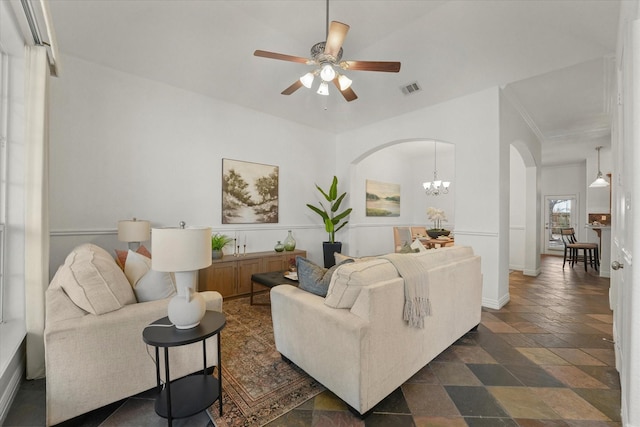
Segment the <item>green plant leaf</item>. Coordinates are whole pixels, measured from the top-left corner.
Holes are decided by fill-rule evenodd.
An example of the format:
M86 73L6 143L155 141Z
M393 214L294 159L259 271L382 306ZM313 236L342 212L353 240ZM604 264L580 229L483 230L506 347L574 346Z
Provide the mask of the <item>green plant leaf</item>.
M331 202L332 200L328 194L324 192L324 190L316 184L316 187L321 193L325 198L327 201Z
M329 196L330 194L331 200L330 198L331 201L336 200L337 196L337 190L338 180L336 176L334 176L333 179L330 189Z
M307 208L308 207L322 217L323 221L325 221L329 219L329 215L323 210L322 210L315 206L310 204L307 204Z
M346 195L347 193L345 192L338 198L332 206L331 209L332 212L336 212L339 208L342 201Z

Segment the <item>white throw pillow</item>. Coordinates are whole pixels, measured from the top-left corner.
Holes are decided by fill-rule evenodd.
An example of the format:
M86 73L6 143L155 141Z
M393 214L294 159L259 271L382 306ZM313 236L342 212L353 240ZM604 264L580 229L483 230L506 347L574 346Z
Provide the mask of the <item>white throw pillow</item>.
M136 302L135 296L124 274L115 261L104 249L92 244L83 244L71 251L57 273L60 285L68 296L77 306L90 313L98 315L117 310L124 306Z
M166 272L161 272L151 269L151 259L145 256L130 250L127 255L124 272L132 287L138 302L152 301L167 298L176 294L176 289L175 282L172 275Z
M360 262L349 263L342 265L333 273L330 285L324 303L328 306L335 308L351 308L355 302L362 288L362 287L376 283L381 281L393 279L399 277L397 270L388 260L379 258Z
M411 249L418 250L419 252L423 252L427 251L427 249L422 243L419 238L416 238L412 244L410 245Z

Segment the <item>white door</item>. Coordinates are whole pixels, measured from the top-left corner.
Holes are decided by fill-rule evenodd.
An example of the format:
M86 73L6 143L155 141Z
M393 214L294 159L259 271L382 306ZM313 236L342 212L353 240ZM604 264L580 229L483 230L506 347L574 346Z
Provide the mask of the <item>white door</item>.
M545 227L544 231L545 253L559 253L556 251L565 251L560 232L561 228L577 228L577 196L573 195L560 195L558 196L545 196Z
M640 426L640 332L640 289L632 263L634 247L638 241L634 240L635 216L633 201L640 198L640 186L637 181L640 177L640 150L636 149L640 146L640 80L640 20L625 21L621 19L623 23L629 22L629 26L622 33L624 49L620 49L621 55L618 59L618 86L619 100L613 123L612 142L613 175L612 180L612 250L611 257L612 265L610 285L610 303L613 310L613 329L615 345L616 367L620 373L621 384L622 424Z

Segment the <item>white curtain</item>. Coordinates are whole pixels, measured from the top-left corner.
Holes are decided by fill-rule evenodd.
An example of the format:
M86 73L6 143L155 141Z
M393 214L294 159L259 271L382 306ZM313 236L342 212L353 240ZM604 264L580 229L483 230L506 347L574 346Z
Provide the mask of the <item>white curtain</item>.
M25 60L26 64L25 121L26 162L25 183L25 265L27 350L26 354L27 358L26 375L28 379L45 377L44 341L43 337L45 313L44 294L48 284L49 246L48 195L49 129L48 95L49 73L50 73L46 48L41 46L26 47Z

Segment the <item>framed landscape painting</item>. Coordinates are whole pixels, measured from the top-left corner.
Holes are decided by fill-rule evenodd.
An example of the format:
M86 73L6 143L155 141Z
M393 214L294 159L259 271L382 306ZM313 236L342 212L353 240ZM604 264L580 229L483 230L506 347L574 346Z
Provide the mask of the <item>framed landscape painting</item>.
M366 216L373 216L396 217L400 216L400 184L387 183L370 180L366 180Z
M222 224L231 224L278 223L278 204L279 170L278 166L269 165L230 159L222 159Z

